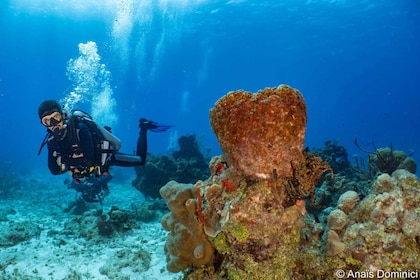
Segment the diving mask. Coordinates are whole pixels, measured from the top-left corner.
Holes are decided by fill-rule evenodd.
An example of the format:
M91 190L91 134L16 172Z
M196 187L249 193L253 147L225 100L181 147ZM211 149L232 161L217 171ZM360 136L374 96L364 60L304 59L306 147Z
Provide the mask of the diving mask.
M58 112L56 111L52 113L43 117L42 116L41 122L44 126L49 127L53 127L58 125L63 120L62 115Z

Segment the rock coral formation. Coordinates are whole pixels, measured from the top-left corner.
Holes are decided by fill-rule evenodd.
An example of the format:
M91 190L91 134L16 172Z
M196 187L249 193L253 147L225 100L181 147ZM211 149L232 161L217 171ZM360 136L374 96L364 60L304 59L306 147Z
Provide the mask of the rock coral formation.
M316 147L311 149L311 153L319 156L330 165L335 174L341 175L342 174L348 176L353 176L354 171L351 167L350 163L348 159L348 153L344 146L340 145L337 140L329 140L325 142L323 147Z
M324 239L320 241L307 234L307 238L300 243L301 249L297 264L300 276L310 275L316 279L336 279L334 274L337 269L359 273L369 272L375 280L378 271L397 272L420 271L420 182L415 175L403 169L398 169L391 176L385 173L378 176L372 184L372 193L359 201L355 194L344 193L339 199L341 207L347 214L336 215L338 208L330 212L330 216L335 214L339 219L329 220L325 228ZM303 232L309 233L314 226L308 223ZM316 253L321 250L325 255ZM329 227L335 227L334 233ZM296 279L307 279L297 276ZM408 277L395 277L399 278L412 278ZM307 263L309 259L311 263Z
M217 279L223 275L227 275L229 279L238 279L238 277L254 277L251 279L274 279L275 275L288 280L292 275L292 269L299 242L299 230L304 224L302 220L306 212L304 201L296 200L295 204L284 206L285 202L290 199L287 191L288 179L282 179L271 181L262 180L248 183L243 179L235 189L228 189L223 182L230 181L234 178L228 168L225 171L205 181L200 181L193 185L170 182L161 189L161 193L171 211L162 220L163 227L170 232L166 241L165 250L167 254L168 270L175 272L183 270L190 279ZM218 157L211 163L217 165L223 157Z
M355 139L354 143L358 149L368 154L368 166L370 174L373 176L377 175L379 173L385 173L392 174L395 170L399 169L403 169L407 170L412 173L416 174L416 164L415 160L411 157L406 155L404 151L398 150L393 150L392 142L389 147L381 148L377 149L373 140L371 144L375 151L369 151L361 147L358 143L357 139Z
M209 175L207 165L208 161L200 151L199 144L194 134L185 135L178 138L179 150L173 152L172 155L166 155L162 154L158 155L148 155L148 160L145 166L136 167L136 171L137 177L132 181L132 185L139 190L145 195L152 198L160 198L159 189L169 181L174 180L183 183L194 183L198 180L202 180L208 178Z
M345 227L348 222L348 215L341 210L340 209L336 209L332 211L331 211L328 217L327 223L327 227L332 230L340 231Z
M351 212L359 201L359 196L357 192L353 191L347 191L340 196L338 202L338 208L343 211L347 214Z
M333 179L325 180L320 187L315 188L315 200L317 205L330 205L334 206L340 203L337 198L348 190L358 194L360 198L367 196L371 191L371 186L374 178L382 173L392 174L396 169L406 169L412 173L416 173L416 163L413 158L409 157L402 151L397 150L393 151L392 146L385 148L376 148L373 142L372 145L375 149L374 151L369 151L360 147L355 139L355 146L368 155L368 165L365 166L363 158L356 155L354 157L354 164L351 166L347 158L348 153L343 146L339 145L337 141L326 141L324 147L316 148L311 149L311 153L317 155L327 162L333 169L335 175Z
M357 193L359 197L364 197L370 193L370 187L374 178L368 180L366 179L355 180L350 178L347 176L338 174L337 176L335 173L334 178L325 180L320 186L315 188L315 201L317 205L334 206L340 203L339 200L340 196L349 191Z
M117 207L113 206L109 212L105 213L100 209L86 211L82 214L73 217L65 223L65 230L70 233L70 232L75 233L74 232L88 240L99 240L103 237L112 237L118 234L119 235L129 231L130 229L138 227L134 218L134 215L125 210L120 209Z
M346 247L344 243L342 242L341 241L339 235L333 230L329 230L328 232L327 239L326 252L326 256L332 257L344 251Z
M322 174L332 169L318 158L303 151L303 144L306 120L305 102L299 92L287 86L262 90L256 96L242 91L231 93L219 100L210 114L212 124L225 154L212 158L209 168L212 176L207 180L197 182L194 186L171 182L161 189L161 193L171 211L162 220L163 227L170 232L167 239L165 248L169 271L178 271L183 270L187 279L292 279L300 237L299 231L304 225L303 218L306 212L304 199L313 198L313 187L320 181Z
M392 150L392 146L390 147L376 149L373 153L369 154L368 160L369 168L372 174L376 174L379 172L391 174L398 169L403 169L407 170L412 173L416 173L416 163L413 158L407 156L404 151L398 150Z
M303 149L307 118L305 101L299 91L288 86L282 85L276 88L267 88L255 94L241 90L229 93L217 101L214 108L210 109L210 121L224 154L232 169L239 174L256 178L273 179L280 177L292 176L293 170L291 162L299 160Z
M188 185L171 182L160 190L171 211L162 220L163 227L170 232L165 247L169 271L184 271L184 279L214 280L212 279L336 279L336 271L341 268L344 272L373 273L380 271L420 271L420 184L417 176L400 168L391 174L386 173L361 181L347 177L347 172L340 172L339 177L328 176L322 185L328 187L318 189L336 194L327 196L329 207L322 210L307 206L314 203L314 187L331 168L318 157L301 150L303 137L287 138L287 129L294 127L303 134L306 116L296 116L296 127L291 123L293 114L300 114L304 108L303 102L289 110L278 103L281 98L289 105L302 97L294 90L286 86L274 89L268 89L256 95L251 95L242 91L231 93L219 100L210 114L213 126L225 154L213 158L209 165L211 178ZM350 171L345 150L329 144L329 150L341 157L336 169ZM274 114L277 109L282 117L275 119ZM278 135L279 131L286 134L285 139ZM330 158L337 164L337 158ZM281 121L287 122L283 128ZM353 279L360 276L348 276Z
M346 149L335 140L329 140L324 143L324 147L318 148L314 148L312 151L313 153L318 155L322 158L327 161L329 165L333 168L334 172L337 173L341 172L350 167L350 163L348 159L348 153Z

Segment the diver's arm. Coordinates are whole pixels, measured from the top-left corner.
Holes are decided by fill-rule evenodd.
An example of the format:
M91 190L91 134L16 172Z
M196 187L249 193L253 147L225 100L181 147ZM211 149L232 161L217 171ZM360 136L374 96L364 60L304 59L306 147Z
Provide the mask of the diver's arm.
M49 146L48 147L48 167L52 175L59 175L64 173L68 170L65 167L65 165L61 163L61 156L55 156L53 155L55 154L57 155L57 152L54 150Z

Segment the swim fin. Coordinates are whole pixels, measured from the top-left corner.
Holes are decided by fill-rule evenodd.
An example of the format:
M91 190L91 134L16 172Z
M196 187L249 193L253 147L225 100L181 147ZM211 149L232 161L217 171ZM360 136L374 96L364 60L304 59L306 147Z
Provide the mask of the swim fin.
M162 124L150 120L144 119L146 118L141 118L139 121L139 128L144 129L146 129L155 132L164 132L174 126Z

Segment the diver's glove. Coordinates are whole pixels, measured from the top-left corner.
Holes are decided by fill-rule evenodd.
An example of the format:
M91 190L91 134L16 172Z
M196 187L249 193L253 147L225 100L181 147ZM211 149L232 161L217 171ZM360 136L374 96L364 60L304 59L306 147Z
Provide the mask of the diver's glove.
M173 126L170 125L167 125L158 123L150 120L144 119L146 118L141 118L139 121L139 128L142 130L149 130L155 132L164 132Z

